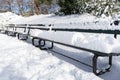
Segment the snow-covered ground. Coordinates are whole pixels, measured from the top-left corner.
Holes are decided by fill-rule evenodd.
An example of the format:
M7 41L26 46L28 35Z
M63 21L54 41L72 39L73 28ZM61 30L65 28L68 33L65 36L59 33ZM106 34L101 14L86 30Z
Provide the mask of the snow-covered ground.
M92 72L88 72L78 68L71 64L54 56L53 56L51 52L41 51L41 50L37 48L32 46L31 44L21 41L16 38L14 38L1 34L0 35L0 70L0 80L90 80L88 79L93 80L97 79L98 80L102 80L99 77L95 76Z
M92 69L77 62L73 61L55 53L48 51L42 51L39 49L32 46L30 41L29 40L26 42L18 40L15 38L1 34L0 35L0 80L119 80L120 68L120 57L114 57L113 60L113 64L111 72L105 74L100 76L97 76L92 73ZM51 29L52 27L63 28L69 28L96 29L120 29L120 25L117 26L113 25L111 27L110 23L113 21L111 17L107 17L97 18L88 14L80 15L63 16L61 17L53 15L36 15L29 17L21 17L9 12L5 13L1 13L0 16L1 19L0 22L2 25L15 23L16 24L52 24ZM49 31L51 32L45 32L34 30L33 34L31 31L31 35L39 36L55 40L74 45L89 48L100 51L107 52L105 53L115 52L120 53L120 37L119 35L117 39L114 39L114 35L100 34L88 34L84 33L68 32L55 32ZM56 44L54 49L66 55L68 55L81 61L91 64L92 58L93 55L89 53L77 50L62 46ZM100 56L99 61L99 66L105 66L108 62L106 58L101 58ZM47 27L49 26L44 26Z

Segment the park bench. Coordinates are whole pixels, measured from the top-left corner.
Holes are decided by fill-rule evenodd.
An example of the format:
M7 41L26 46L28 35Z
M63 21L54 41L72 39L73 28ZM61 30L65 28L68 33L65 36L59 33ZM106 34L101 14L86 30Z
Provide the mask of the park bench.
M28 32L27 34L28 31L27 24L15 24L17 25L13 24L10 24L5 26L6 27L5 34L7 34L7 35L16 37L17 35L18 39L27 40L28 34L27 36ZM15 27L16 26L18 27Z
M15 37L16 35L15 29L14 26L16 25L12 24L9 24L4 27L5 29L5 34L9 35L7 36L11 36Z
M0 33L1 33L5 34L7 29L9 28L5 27L1 24L0 27Z
M25 40L29 39L28 38L28 31L27 24L20 24L16 25L18 27L15 27L15 31L17 34L18 39Z
M54 45L55 44L59 44L64 46L73 48L84 51L92 53L94 55L92 61L92 63L93 73L97 75L100 75L110 71L110 69L112 65L112 57L115 56L119 56L120 54L120 53L109 53L95 50L79 46L74 46L76 45L69 44L60 40L56 40L51 38L49 38L46 36L40 36L39 34L45 34L49 36L51 35L48 33L47 32L51 31L55 33L57 35L58 32L73 32L86 33L90 34L91 33L97 34L97 32L99 36L101 32L103 34L108 34L115 35L112 37L117 38L117 34L118 36L120 33L120 31L118 30L100 30L84 29L71 29L57 28L41 27L32 27L35 26L39 26L37 25L33 25L35 24L30 25L30 24L26 27L14 27L20 29L20 28L24 29L24 32L15 31L22 36L23 35L25 35L32 38L32 44L37 47L38 47L42 50L46 50L53 49ZM109 58L108 67L104 69L100 70L98 70L97 65L97 61L98 57L107 57ZM47 44L45 43L49 42L50 44L51 45L46 47ZM35 44L36 40L38 40L38 44L37 45ZM34 32L37 33L38 33L38 35L35 35ZM63 38L63 37L58 35L58 37ZM25 30L26 29L28 30Z

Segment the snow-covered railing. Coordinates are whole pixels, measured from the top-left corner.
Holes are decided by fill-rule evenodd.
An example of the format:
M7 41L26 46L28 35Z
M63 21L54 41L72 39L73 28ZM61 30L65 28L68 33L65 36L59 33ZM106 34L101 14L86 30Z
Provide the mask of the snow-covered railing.
M116 39L118 34L119 36L120 34L120 30L111 30L107 29L109 30L97 29L78 29L80 28L76 29L78 28L73 29L69 28L54 28L48 27L50 28L46 27L48 28L42 27L29 27L27 28L34 29L47 30L47 31L51 30L49 31L60 31L73 32L77 32L90 33L98 33L109 34L113 34Z
M78 32L91 33L100 33L109 34L113 34L115 38L116 38L119 33L120 35L120 30L107 30L97 29L99 30L91 29L69 29L65 28L67 29L61 28L53 28L50 30L57 31L65 31L74 32Z
M92 53L94 54L93 59L93 63L91 67L93 67L93 71L96 75L100 75L104 73L109 71L112 65L112 57L115 56L119 56L120 54L120 53L113 53L115 52L108 53L95 50L87 48L87 45L86 48L84 47L77 46L63 42L59 40L55 40L54 38L50 38L46 36L43 37L39 35L39 36L34 35L33 33L36 32L34 33L40 32L40 34L43 33L41 34L51 35L51 34L47 33L46 32L50 31L48 32L53 32L53 30L56 36L58 33L58 31L63 32L61 33L66 32L82 32L90 34L88 33L100 34L98 33L107 34L113 34L116 39L116 35L119 35L120 34L120 30L107 30L97 29L99 30L91 29L78 29L62 28L52 28L50 25L46 27L46 26L40 24L40 26L37 25L39 24L33 25L35 24L29 24L26 26L14 26L15 29L12 31L16 30L15 31L17 35L26 36L25 40L29 38L27 37L31 37L32 39L32 43L33 45L38 47L43 50L46 50L53 49L54 45L54 44L58 44L73 48L81 50ZM98 57L109 57L109 66L106 68L100 71L98 71L97 66L97 61ZM50 42L51 44L51 46L50 47L46 47L46 42ZM38 40L38 45L35 45L35 41ZM21 32L20 28L21 29L23 29ZM41 32L42 31L44 30L45 32ZM16 29L20 29L17 31ZM58 37L60 37L59 34ZM64 35L66 35L65 33Z
M29 25L25 24L17 24L16 27L13 27L17 29L22 29L22 30L17 30L20 31L21 31L24 32L22 31L23 29L25 33L26 28L27 29L37 29L49 31L49 30L52 31L62 31L75 32L82 32L87 33L85 32L90 33L98 33L109 34L113 34L116 39L117 35L119 35L120 34L120 30L111 30L107 29L109 30L97 29L78 29L80 28L76 29L78 28L73 29L69 28L56 28L46 27L48 28L44 27L35 27L36 26L46 26L43 24L27 24ZM33 26L34 26L34 27L30 27Z

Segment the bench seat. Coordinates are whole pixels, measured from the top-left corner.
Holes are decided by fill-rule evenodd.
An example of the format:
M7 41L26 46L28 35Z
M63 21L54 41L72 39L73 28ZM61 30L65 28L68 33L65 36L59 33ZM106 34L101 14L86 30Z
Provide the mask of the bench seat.
M109 54L110 53L120 53L120 52L119 48L117 51L116 48L120 47L118 44L119 42L120 44L119 39L115 39L113 36L114 35L106 34L102 34L86 33L70 32L61 32L47 31L48 32L44 31L40 31L39 29L39 34L36 30L35 32L30 32L30 35L36 37L38 37L46 39L55 41L68 44L73 45L79 47L81 47L89 49L98 51Z

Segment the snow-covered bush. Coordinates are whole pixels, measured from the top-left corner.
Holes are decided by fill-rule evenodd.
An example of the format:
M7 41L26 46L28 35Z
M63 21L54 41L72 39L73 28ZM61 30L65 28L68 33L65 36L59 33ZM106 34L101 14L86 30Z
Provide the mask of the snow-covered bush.
M101 15L112 16L112 13L119 12L120 11L119 2L120 1L110 0L112 1L103 0L105 1L101 0L103 1L96 0L92 1L94 0L59 0L58 3L60 7L61 7L60 12L62 12L66 15L73 14L78 14L89 13L94 15L98 17L103 16Z

